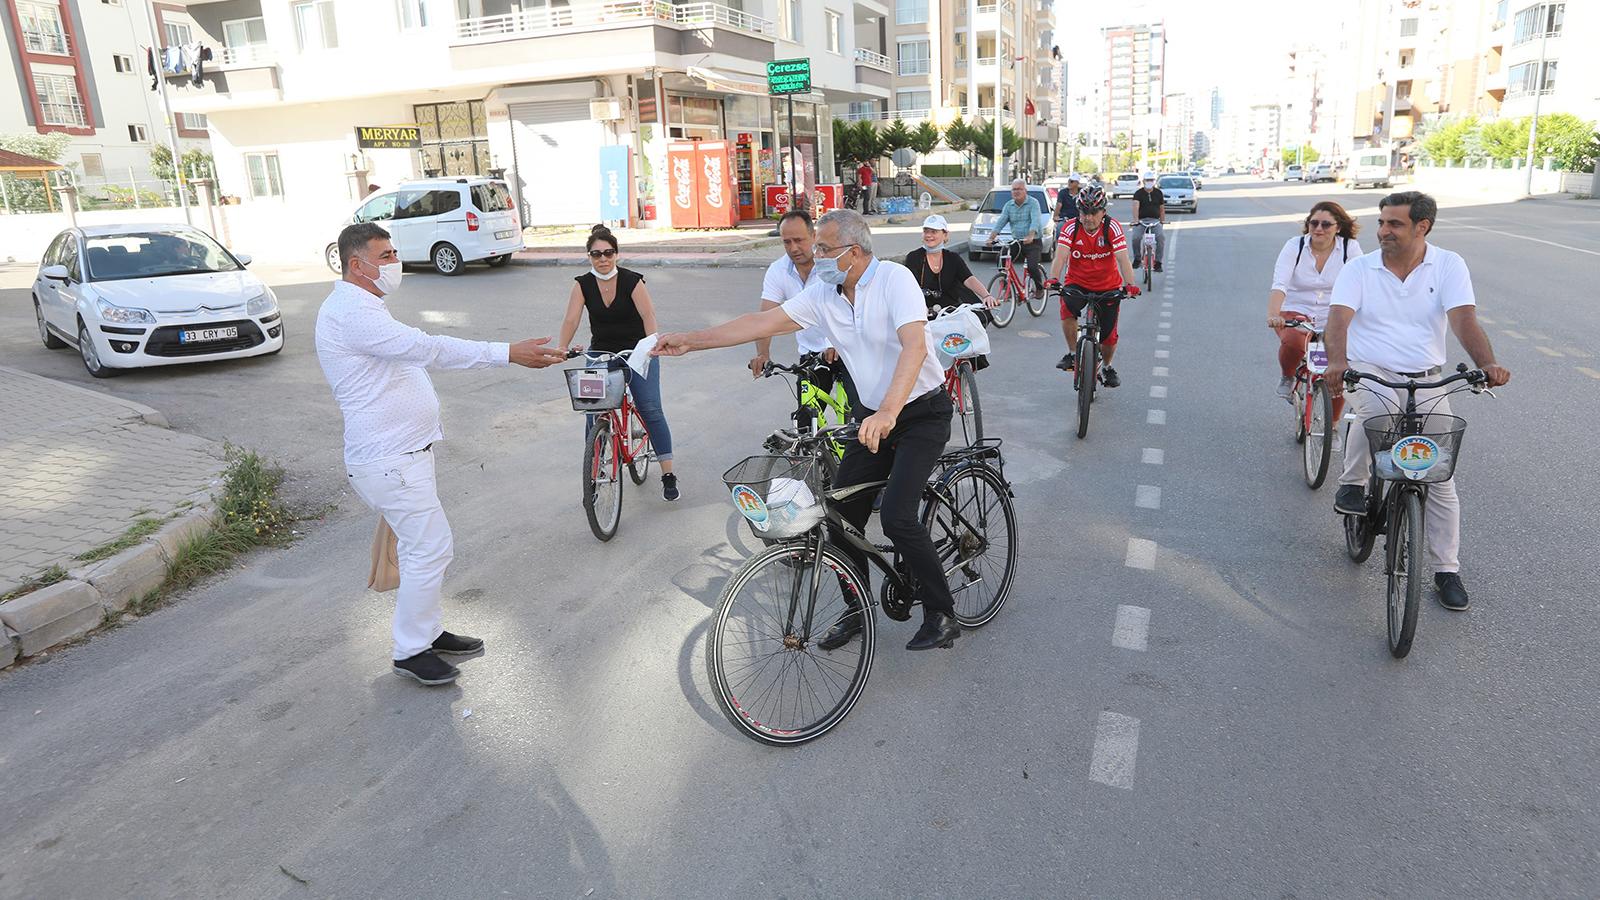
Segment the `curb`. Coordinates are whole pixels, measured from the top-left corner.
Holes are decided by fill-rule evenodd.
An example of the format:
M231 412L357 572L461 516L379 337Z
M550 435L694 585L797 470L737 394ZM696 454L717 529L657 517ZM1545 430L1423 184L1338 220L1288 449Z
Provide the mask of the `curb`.
M707 259L685 259L672 257L630 256L627 261L630 268L656 268L763 269L771 265L772 259L763 259L734 257L726 259L713 258ZM523 258L513 257L510 265L541 268L581 266L589 264L586 258L574 255L570 257L549 256L545 257ZM963 255L967 250L969 243L966 239L949 243L947 251Z
M45 382L53 386L68 389L94 398L99 401L108 402L121 406L129 410L132 415L128 418L141 420L147 424L170 429L170 423L162 413L152 408L130 400L95 391L70 383L47 378L10 367L0 366L0 372L22 378Z
M0 671L19 660L36 655L89 634L126 609L129 603L164 584L179 547L186 541L215 527L215 507L209 500L188 513L169 522L139 544L102 561L69 571L67 579L0 604Z

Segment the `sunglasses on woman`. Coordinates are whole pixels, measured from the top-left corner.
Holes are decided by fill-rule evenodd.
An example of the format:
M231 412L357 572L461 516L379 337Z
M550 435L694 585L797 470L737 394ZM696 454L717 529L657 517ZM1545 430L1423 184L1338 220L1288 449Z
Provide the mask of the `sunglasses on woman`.
M589 258L597 260L602 258L609 259L614 258L617 252L615 249L595 249L588 251Z
M1336 222L1328 220L1317 220L1313 219L1308 221L1308 225L1312 230L1332 229L1338 226Z

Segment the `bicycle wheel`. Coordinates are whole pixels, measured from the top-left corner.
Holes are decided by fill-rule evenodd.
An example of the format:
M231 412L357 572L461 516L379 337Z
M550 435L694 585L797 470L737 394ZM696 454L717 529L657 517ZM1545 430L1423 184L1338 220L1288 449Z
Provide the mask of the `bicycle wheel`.
M1393 509L1387 542L1388 570L1387 599L1387 617L1389 648L1393 657L1402 658L1408 654L1413 642L1421 599L1425 542L1422 498L1419 490L1405 490Z
M1010 280L1003 268L990 279L987 289L988 293L999 301L999 305L991 311L996 327L1003 328L1008 326L1015 314L1017 299L1014 294Z
M1144 272L1143 276L1144 288L1147 292L1151 289L1153 281L1153 263L1151 259L1147 257L1143 262ZM1153 257L1153 253L1148 255Z
M620 519L623 483L609 416L603 416L596 419L590 433L585 451L584 468L584 508L592 531L599 540L608 541L615 535Z
M1098 345L1087 338L1081 338L1078 345L1075 374L1075 385L1077 392L1077 437L1081 439L1085 437L1088 431L1090 411L1096 384L1096 376L1098 364Z
M1330 461L1332 441L1332 400L1325 384L1319 381L1314 386L1310 397L1308 415L1301 421L1308 421L1302 449L1304 476L1308 487L1314 490L1320 487L1325 479Z
M837 725L858 701L870 673L875 647L875 618L869 606L865 580L834 547L825 548L809 634L804 627L816 554L807 541L793 541L772 547L749 560L730 581L719 602L707 638L707 667L712 691L722 712L745 736L770 745L795 745L817 738ZM815 642L845 615L860 617L861 631L848 643L831 651L820 651Z
M1007 485L995 470L983 464L969 464L954 468L942 476L933 492L939 499L925 498L923 518L947 574L955 604L955 617L963 627L977 628L992 620L1006 601L1014 578L1018 548L1017 519Z
M970 361L962 360L957 362L957 376L956 395L953 399L960 432L958 436L964 442L962 446L971 446L983 438L983 432L981 408L974 370Z
M1030 275L1030 293L1027 302L1028 309L1031 316L1038 317L1042 315L1045 309L1048 299L1048 292L1041 290L1035 291Z
M647 478L653 457L653 444L647 432L641 426L634 426L634 436L630 443L630 448L633 449L633 443L637 441L639 437L643 437L643 442L639 443L627 465L630 477L635 485L642 485Z

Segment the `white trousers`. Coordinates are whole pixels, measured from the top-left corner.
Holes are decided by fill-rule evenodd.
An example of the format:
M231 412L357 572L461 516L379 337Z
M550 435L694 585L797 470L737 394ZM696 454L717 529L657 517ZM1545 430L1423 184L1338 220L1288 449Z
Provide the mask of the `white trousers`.
M381 514L396 534L400 580L393 623L393 659L402 660L427 650L443 631L441 602L444 574L453 556L453 537L436 491L434 454L427 449L347 471L353 489L369 507Z
M1367 487L1371 465L1369 443L1362 422L1371 417L1392 413L1395 409L1386 405L1371 392L1375 391L1392 400L1403 412L1405 401L1403 393L1362 381L1360 390L1347 390L1347 403L1358 419L1351 426L1344 450L1344 467L1339 484ZM1425 514L1425 528L1430 560L1435 572L1459 572L1460 503L1453 479L1429 485ZM1450 414L1449 401L1442 399L1435 403L1429 399L1447 393L1451 388L1417 391L1418 410L1429 413ZM1396 382L1407 380L1396 371L1352 359L1350 368Z

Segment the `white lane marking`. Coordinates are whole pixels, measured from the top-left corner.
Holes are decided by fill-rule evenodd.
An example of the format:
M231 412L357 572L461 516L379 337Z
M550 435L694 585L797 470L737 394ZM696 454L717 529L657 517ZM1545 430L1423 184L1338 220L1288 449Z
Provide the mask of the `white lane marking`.
M1152 374L1155 377L1169 377L1169 371L1168 367L1162 366L1153 367Z
M1452 223L1459 227L1488 232L1497 235L1531 241L1593 256L1600 256L1600 251L1586 249L1537 238L1522 234L1512 233L1474 225L1459 223Z
M1160 465L1164 465L1164 450L1160 448L1143 448L1142 453L1142 462L1145 464ZM1594 377L1600 377L1599 374Z
M1135 504L1137 508L1146 509L1160 509L1161 503L1161 490L1158 486L1148 485L1137 485Z
M1166 422L1166 414L1164 410L1152 409L1147 412L1147 424L1164 425Z
M1551 348L1543 346L1537 346L1536 349L1547 356L1554 357L1562 357L1564 354Z
M1153 570L1155 562L1157 547L1156 543L1150 540L1135 538L1129 538L1125 561L1125 567L1148 570Z
M1159 321L1159 327L1163 329L1169 329L1172 327L1172 323L1169 321Z
M1591 358L1593 354L1577 348L1566 346L1561 346L1560 350L1567 355L1582 358Z
M1115 788L1132 790L1134 780L1140 723L1137 718L1102 710L1097 723L1095 740L1090 769L1090 780Z
M1504 330L1503 333L1507 336L1519 340L1526 339L1524 335L1516 331L1510 330Z
M1125 605L1118 605L1112 642L1118 648L1142 651L1147 650L1148 629L1151 613L1148 608Z
M1600 371L1586 367L1581 366L1576 367L1579 372L1595 379L1600 380Z
M1168 391L1167 387L1163 385L1154 385L1150 387L1150 397L1159 399L1167 397Z
M1171 342L1171 336L1166 334L1157 334L1157 342Z
M1158 358L1165 359L1170 357L1170 350L1159 349L1155 351L1155 357Z
M1160 315L1164 318L1168 318L1172 316L1172 312L1169 310L1163 310Z
M1163 302L1162 305L1163 308L1170 308L1174 305L1170 302Z
M1530 330L1527 333L1530 338L1540 341L1548 341L1550 340L1549 336L1542 333Z

